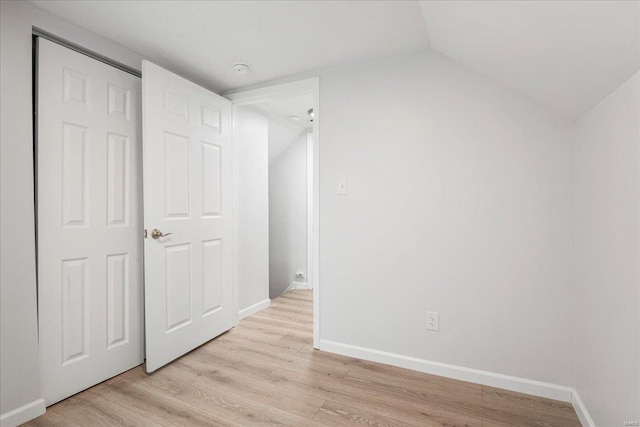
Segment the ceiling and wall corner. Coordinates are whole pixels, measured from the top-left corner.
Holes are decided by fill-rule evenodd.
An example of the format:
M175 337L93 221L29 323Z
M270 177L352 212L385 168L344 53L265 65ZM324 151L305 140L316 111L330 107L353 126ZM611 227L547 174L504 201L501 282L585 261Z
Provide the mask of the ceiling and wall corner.
M313 93L309 92L295 93L271 97L253 105L253 108L259 111L268 118L268 152L269 164L271 164L282 154L303 134L312 131L313 127L313 123L308 113L309 110L313 108Z
M640 2L633 1L420 1L432 48L469 67L486 74L499 82L520 92L572 120L577 119L632 76L640 67Z
M574 277L576 316L576 359L575 388L598 426L611 426L623 424L619 420L640 420L640 197L640 71L575 123L574 186ZM593 312L609 314L605 316L593 316Z
M355 1L326 2L319 1L284 2L278 1L204 1L154 2L152 7L148 1L64 1L34 0L39 6L135 51L142 52L154 62L170 65L172 70L219 93L231 89L269 81L287 76L343 63L419 51L429 46L418 2L410 1L369 2ZM249 74L240 77L232 68L234 62L245 62L252 68Z

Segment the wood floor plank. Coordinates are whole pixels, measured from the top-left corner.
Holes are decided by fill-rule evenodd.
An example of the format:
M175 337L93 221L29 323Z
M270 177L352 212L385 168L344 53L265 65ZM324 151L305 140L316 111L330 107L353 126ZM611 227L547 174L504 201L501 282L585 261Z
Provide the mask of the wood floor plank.
M576 415L571 403L533 396L525 394L496 388L487 386L482 386L482 400L491 401L507 405L518 408L529 408L547 414L560 417L567 417L571 419Z
M313 327L312 323L304 323L302 324L298 323L294 320L287 319L270 316L266 316L265 312L271 308L269 308L255 314L251 316L253 321L258 321L264 324L269 325L276 325L293 330L305 331L309 333L313 333ZM245 321L243 318L243 322Z
M56 427L60 426L69 427L82 427L81 424L69 418L63 414L62 405L55 405L47 409L46 414L35 419L26 424L26 425L37 427Z
M399 396L368 388L360 388L351 384L326 378L313 372L303 373L293 371L286 369L280 369L274 372L275 381L279 381L282 387L297 387L301 389L312 389L315 394L322 396L328 400L336 401L370 412L375 412L386 417L397 419L408 424L417 423L422 426L431 427L453 426L458 427L481 427L481 420L470 416L460 415L441 407L432 405L426 400L415 401L416 399L408 400L403 396Z
M295 313L291 313L283 311L279 311L275 309L271 310L264 310L255 314L256 318L267 318L284 321L285 322L291 322L298 325L312 325L312 318L305 316L301 316Z
M259 353L250 353L242 354L235 348L233 356L229 357L230 353L211 345L207 350L210 356L197 355L179 360L162 369L186 377L189 382L199 381L214 384L224 393L233 392L246 395L259 402L268 403L276 407L311 419L323 404L325 400L305 390L297 390L291 391L271 382L271 371L278 366L273 363L285 361L271 358L259 359ZM211 363L212 358L216 360L215 364Z
M308 418L303 417L289 411L281 409L273 405L273 400L270 405L262 400L251 399L243 396L244 391L233 391L223 385L218 386L202 382L194 382L192 386L177 395L176 398L192 405L197 405L219 414L241 425L267 425L296 427L301 426L319 426L320 424Z
M579 427L579 422L571 404L454 380L312 349L313 291L295 290L273 300L270 307L242 320L239 326L149 375L139 366L48 408L46 414L26 424L30 426L204 426L342 426L499 427L514 426Z
M108 391L101 394L106 398L122 406L128 407L138 412L156 424L168 426L209 426L213 425L236 426L244 425L236 423L217 414L211 413L204 408L193 405L188 405L162 390L148 383L132 383L126 384L110 385Z
M113 414L117 414L119 420L118 425L136 427L134 426L147 427L157 426L158 424L137 412L125 406L116 403L106 398L94 390L91 389L84 392L81 398L86 402L106 413Z
M299 342L284 340L282 336L276 337L266 335L259 332L235 329L217 339L218 342L225 343L232 347L236 343L241 346L243 343L262 348L269 349L278 353L289 354L296 354L305 344Z
M350 427L354 425L365 425L375 427L398 427L402 426L411 427L421 427L416 424L411 424L383 417L372 412L364 411L328 400L320 409L314 418L314 420L322 422L328 426L341 427Z
M351 369L345 378L345 381L355 380L354 381L375 379L377 381L395 387L404 388L418 392L422 391L452 396L463 395L467 398L472 399L482 399L482 389L480 385L467 382L453 380L432 375L425 374L415 375L410 371L399 368L382 365L374 364L369 366L359 367L355 367Z
M313 290L296 290L298 291L293 291L282 295L273 301L281 300L279 299L288 300L298 300L302 302L313 302Z
M231 364L243 364L242 369L252 370L252 369L273 370L283 367L304 372L311 371L334 378L343 378L351 368L330 359L314 358L305 358L297 357L297 353L292 354L285 350L281 351L276 347L255 346L249 341L236 340L232 342L233 348L232 353L225 349L212 346L203 349L202 351L211 355L220 363L225 363L227 367ZM224 342L229 344L229 341Z
M193 382L215 385L222 394L233 393L244 396L285 411L310 419L316 414L320 407L324 404L325 400L311 393L303 392L295 393L287 389L281 388L271 382L266 378L262 378L231 369L224 369L224 371L211 372L207 375L202 375L204 362L191 359L180 361L186 366L179 366L175 368L177 375L187 376Z
M312 337L307 328L294 329L289 324L285 327L276 323L268 323L261 319L249 317L242 320L241 323L242 328L234 328L233 331L240 330L245 330L259 332L269 336L283 336L294 337L298 340L310 344L312 341Z
M480 418L484 420L501 422L516 425L538 426L542 423L548 427L567 427L580 425L577 419L571 421L560 417L549 416L534 409L515 407L491 401L478 400L464 396L444 396L431 390L415 390L394 384L390 381L381 381L377 378L347 377L342 381L352 383L362 389L373 390L418 404L428 405L463 415Z
M73 420L82 420L79 424L98 426L102 426L125 425L132 426L132 423L126 423L122 414L106 409L102 406L93 402L89 399L76 395L59 403L59 411L67 418Z

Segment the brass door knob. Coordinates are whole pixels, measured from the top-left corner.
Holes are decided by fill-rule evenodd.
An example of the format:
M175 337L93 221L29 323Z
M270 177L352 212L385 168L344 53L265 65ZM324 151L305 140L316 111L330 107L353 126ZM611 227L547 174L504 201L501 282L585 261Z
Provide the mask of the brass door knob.
M153 229L151 232L151 236L153 239L157 239L161 237L165 237L174 234L172 233L163 233L159 230L157 229Z

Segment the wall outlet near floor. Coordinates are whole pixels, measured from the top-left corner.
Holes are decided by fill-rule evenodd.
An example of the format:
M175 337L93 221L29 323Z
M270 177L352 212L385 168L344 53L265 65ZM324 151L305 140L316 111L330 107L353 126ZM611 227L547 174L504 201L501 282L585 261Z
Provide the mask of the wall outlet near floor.
M427 322L426 329L429 330L435 331L439 331L439 314L438 312L434 312L428 311L427 314Z

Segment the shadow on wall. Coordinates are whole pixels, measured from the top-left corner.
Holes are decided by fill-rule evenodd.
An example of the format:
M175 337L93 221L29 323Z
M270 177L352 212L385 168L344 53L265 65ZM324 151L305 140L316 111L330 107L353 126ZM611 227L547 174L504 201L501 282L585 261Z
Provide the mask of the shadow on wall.
M307 133L299 137L276 159L271 164L269 170L269 265L269 295L271 299L276 298L286 291L295 288L306 288L307 238ZM296 278L296 272L302 272L305 276Z

